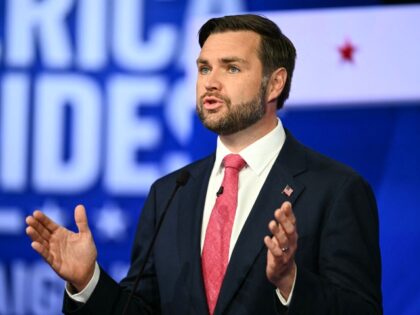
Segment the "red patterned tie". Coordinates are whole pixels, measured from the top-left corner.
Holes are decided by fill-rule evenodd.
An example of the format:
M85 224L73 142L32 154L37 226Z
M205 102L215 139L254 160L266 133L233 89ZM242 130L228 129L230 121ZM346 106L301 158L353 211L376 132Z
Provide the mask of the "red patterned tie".
M228 262L229 252L229 246L234 218L237 206L238 190L238 179L239 171L247 164L239 154L229 154L223 159L224 171L224 177L221 188L210 217L206 232L202 255L202 269L206 293L210 314L213 314Z

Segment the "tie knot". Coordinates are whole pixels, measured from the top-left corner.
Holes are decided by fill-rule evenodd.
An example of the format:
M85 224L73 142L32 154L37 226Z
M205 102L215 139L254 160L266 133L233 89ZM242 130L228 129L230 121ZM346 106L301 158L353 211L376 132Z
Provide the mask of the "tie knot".
M237 170L239 172L246 164L245 160L238 154L229 154L225 156L223 160L223 164L225 168L233 168Z

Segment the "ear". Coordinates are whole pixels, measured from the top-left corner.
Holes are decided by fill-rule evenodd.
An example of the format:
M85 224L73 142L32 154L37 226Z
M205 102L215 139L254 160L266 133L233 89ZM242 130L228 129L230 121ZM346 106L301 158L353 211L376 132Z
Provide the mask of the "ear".
M269 81L267 89L267 103L269 103L273 101L278 98L281 93L282 92L286 82L287 76L287 72L285 68L281 67L281 68L276 69L272 74Z

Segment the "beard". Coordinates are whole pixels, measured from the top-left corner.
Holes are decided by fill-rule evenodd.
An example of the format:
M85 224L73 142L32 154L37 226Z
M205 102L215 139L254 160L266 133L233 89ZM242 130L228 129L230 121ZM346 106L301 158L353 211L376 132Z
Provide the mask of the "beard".
M265 100L264 102L267 86L267 80L263 79L258 93L250 101L237 104L233 106L231 101L228 97L212 92L207 93L200 97L200 100L196 107L196 111L203 125L210 130L220 135L230 135L245 129L256 123L258 121L265 115L266 111ZM226 106L225 107L226 113L217 113L217 111L207 110L203 109L203 99L207 96L213 96L223 100Z

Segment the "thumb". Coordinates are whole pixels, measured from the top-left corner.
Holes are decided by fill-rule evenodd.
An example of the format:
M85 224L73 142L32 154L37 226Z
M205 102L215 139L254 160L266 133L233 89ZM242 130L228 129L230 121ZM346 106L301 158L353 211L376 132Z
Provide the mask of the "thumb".
M85 207L83 205L80 205L76 206L74 215L76 224L80 233L85 233L90 231L88 224Z

